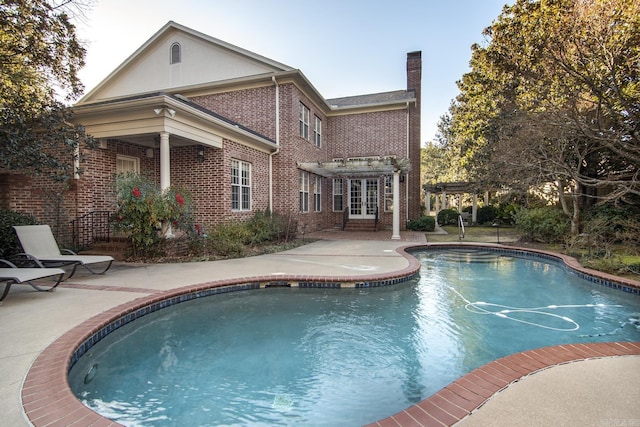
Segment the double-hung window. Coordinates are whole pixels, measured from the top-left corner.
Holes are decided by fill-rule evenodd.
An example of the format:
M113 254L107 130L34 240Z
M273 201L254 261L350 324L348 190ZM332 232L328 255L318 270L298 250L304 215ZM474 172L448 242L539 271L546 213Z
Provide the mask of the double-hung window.
M309 119L310 111L304 104L300 103L299 110L300 136L306 140L309 140Z
M305 213L309 211L309 173L305 171L299 171L299 177L300 195L299 206L300 212Z
M314 116L314 143L316 147L321 147L322 133L322 122L320 118L318 116Z
M117 161L116 168L116 174L136 173L140 173L140 162L138 158L127 156L121 155L117 155L116 160Z
M343 182L342 178L333 178L333 211L343 211Z
M251 164L240 160L232 159L231 162L231 178L232 200L232 210L246 211L251 210Z
M315 176L314 191L314 212L321 212L321 193L322 195L321 186L321 177L319 176Z

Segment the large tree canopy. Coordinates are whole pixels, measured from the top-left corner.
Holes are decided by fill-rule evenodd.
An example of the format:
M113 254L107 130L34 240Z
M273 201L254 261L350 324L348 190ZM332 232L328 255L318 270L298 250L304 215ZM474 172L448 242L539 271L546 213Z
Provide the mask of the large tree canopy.
M63 102L75 99L82 93L83 87L77 74L84 63L85 50L77 39L74 25L70 22L69 13L79 4L71 0L62 1L48 0L0 0L0 168L48 172L62 179L74 173L73 160L78 144L87 139L82 128L70 123L70 113Z
M450 110L451 118L446 136L446 145L460 155L462 164L473 178L479 181L525 188L546 183L555 183L559 200L576 225L582 204L589 199L640 201L640 3L636 0L517 0L513 6L505 6L501 15L485 32L488 42L485 46L474 45L470 63L471 69L458 84L461 92Z

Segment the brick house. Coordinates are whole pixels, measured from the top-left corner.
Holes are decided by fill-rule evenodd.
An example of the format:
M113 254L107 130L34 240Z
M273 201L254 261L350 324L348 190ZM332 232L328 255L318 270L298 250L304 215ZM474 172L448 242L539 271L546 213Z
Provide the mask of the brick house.
M162 189L175 184L188 188L193 196L197 221L210 225L230 219L241 220L251 217L255 211L267 209L296 216L307 231L377 222L377 228L392 228L396 239L408 220L420 216L420 104L421 52L407 54L407 88L391 92L333 99L324 99L301 71L203 34L170 21L74 106L74 119L86 126L87 133L98 139L96 150L83 150L83 172L66 192L62 203L70 219L114 209L112 184L117 172L137 171L158 181ZM3 202L9 209L30 211L45 223L49 211L34 193L44 186L33 177L3 174L0 183L5 195Z

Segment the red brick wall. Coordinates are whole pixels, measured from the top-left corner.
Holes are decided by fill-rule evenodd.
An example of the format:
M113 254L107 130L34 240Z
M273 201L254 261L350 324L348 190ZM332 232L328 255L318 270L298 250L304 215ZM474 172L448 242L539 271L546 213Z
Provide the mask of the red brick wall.
M422 192L420 184L420 166L421 128L420 124L421 120L421 88L422 66L421 52L412 52L407 54L407 90L414 90L417 103L410 105L409 111L410 129L409 131L410 147L409 157L411 161L412 167L408 177L409 191L408 202L409 206L408 219L416 219L420 217L421 213L421 208Z

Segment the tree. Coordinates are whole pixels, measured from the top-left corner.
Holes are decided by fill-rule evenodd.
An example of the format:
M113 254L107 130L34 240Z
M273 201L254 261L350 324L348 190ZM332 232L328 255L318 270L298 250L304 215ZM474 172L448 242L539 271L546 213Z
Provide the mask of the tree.
M0 9L0 168L26 170L31 170L37 173L47 172L59 180L64 180L75 173L73 160L78 156L77 148L83 143L92 143L81 126L72 124L70 111L61 100L70 101L78 97L84 90L77 73L84 64L85 50L77 38L70 16L76 10L81 10L83 5L72 0L59 1L51 0L1 0Z
M519 0L512 6L507 6L495 22L484 32L488 41L486 46L473 45L470 72L459 81L460 94L451 109L450 144L461 152L462 164L478 182L490 181L524 188L553 182L558 200L572 221L572 233L578 233L581 210L598 198L610 201L636 203L640 200L640 70L640 3L633 0Z

